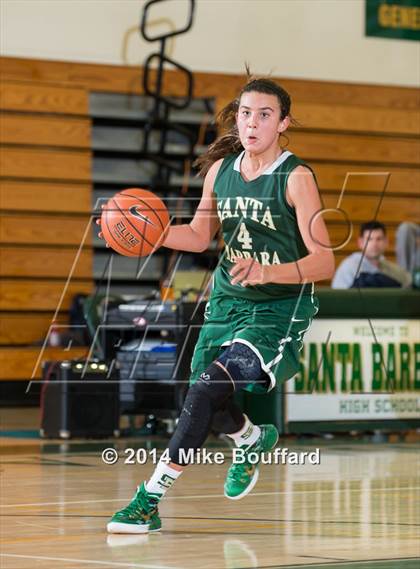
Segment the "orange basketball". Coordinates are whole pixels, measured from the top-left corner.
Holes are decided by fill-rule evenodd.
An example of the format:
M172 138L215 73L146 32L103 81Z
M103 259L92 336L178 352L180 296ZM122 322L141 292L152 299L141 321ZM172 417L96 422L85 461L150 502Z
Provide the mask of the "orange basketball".
M118 193L109 200L103 209L101 219L101 229L104 238L110 247L122 255L133 257L141 257L149 255L161 246L166 231L169 225L169 215L166 207L160 198L151 192L140 188L129 188Z

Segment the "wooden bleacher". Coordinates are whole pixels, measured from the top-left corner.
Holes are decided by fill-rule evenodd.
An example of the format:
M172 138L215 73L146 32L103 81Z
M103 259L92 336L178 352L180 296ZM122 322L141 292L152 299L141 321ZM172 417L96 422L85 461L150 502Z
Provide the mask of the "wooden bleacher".
M89 92L142 94L141 69L134 67L74 63L1 57L1 179L0 195L1 219L0 240L3 250L0 272L0 306L2 321L0 332L2 371L0 379L27 378L27 367L16 365L15 358L31 358L34 348L22 347L43 337L55 310L79 244L85 232L91 209L91 182L90 121L88 114ZM395 229L401 221L418 221L420 217L420 94L418 89L285 79L279 81L291 93L293 114L302 127L289 130L289 148L308 162L316 172L324 207L336 208L346 176L350 173L341 205L354 225L353 236L347 244L336 252L337 263L357 248L356 241L359 224L375 216L387 172L391 174L377 217L388 226L390 242L389 258L393 259ZM236 95L244 81L243 76L222 74L195 73L195 97L214 97L218 110ZM86 241L58 317L59 321L65 321L71 295L76 292L89 292L92 288L92 254L90 236ZM335 214L327 217L333 244L346 237L347 224ZM183 95L183 78L175 72L168 72L165 83L166 94Z
M88 115L88 93L85 89L65 84L44 84L32 81L8 80L1 76L0 89L0 141L1 145L0 156L0 241L1 245L0 282L0 380L26 380L32 377L41 347L52 322L62 325L68 323L68 311L73 294L89 293L93 290L91 231L86 231L90 223L91 199L91 174L90 119ZM74 357L85 355L87 348L72 348L66 352L62 349L48 347L42 359ZM84 243L70 281L66 283L82 241ZM39 379L41 371L38 365L34 377Z

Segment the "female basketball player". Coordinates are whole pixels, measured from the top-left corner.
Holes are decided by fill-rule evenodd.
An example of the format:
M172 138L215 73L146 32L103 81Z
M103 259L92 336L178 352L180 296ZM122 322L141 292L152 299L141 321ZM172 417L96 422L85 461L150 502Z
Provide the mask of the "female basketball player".
M322 208L313 172L297 157L279 146L279 139L291 122L289 95L276 83L267 79L252 79L243 88L238 99L229 104L220 115L221 126L230 129L213 144L199 162L205 181L200 204L190 224L170 227L164 245L172 249L197 252L206 250L221 226L225 247L213 278L211 297L206 307L204 324L194 352L190 385L176 430L169 443L168 450L170 461L160 461L150 479L139 487L131 503L113 516L106 529L114 533L143 533L161 529L157 506L159 501L182 473L188 449L199 450L205 442L213 421L217 420L219 430L229 435L248 457L250 452L261 454L272 449L277 444L278 432L273 425L254 426L233 401L233 394L237 389L265 392L294 375L298 370L299 353L304 336L317 310L312 282L332 277L334 262L325 225L320 212ZM246 459L244 463L232 464L228 471L224 489L226 498L240 499L250 492L258 479L258 467Z

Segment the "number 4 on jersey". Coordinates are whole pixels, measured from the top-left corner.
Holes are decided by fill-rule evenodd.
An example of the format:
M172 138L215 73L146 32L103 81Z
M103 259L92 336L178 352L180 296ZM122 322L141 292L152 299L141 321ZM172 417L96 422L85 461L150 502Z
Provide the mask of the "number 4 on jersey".
M241 223L239 231L237 238L237 241L241 243L242 245L242 249L252 249L252 239L246 227L245 223Z

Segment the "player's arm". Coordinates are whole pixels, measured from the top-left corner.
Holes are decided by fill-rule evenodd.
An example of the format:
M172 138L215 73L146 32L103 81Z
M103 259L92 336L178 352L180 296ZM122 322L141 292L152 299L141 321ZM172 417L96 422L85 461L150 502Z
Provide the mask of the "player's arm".
M299 283L307 281L317 281L332 278L335 268L334 254L331 249L329 235L322 214L315 215L323 209L316 183L311 171L302 166L298 166L289 176L287 187L287 196L290 204L295 210L299 228L301 235L309 254L295 262L272 266L273 272L271 282L282 283Z
M208 248L220 225L216 210L216 202L213 192L214 182L223 160L222 158L213 164L205 177L202 196L200 202L193 218L189 224L175 225L170 226L166 237L162 245L172 249L193 252L200 252L204 251Z

